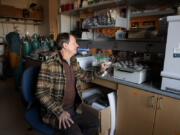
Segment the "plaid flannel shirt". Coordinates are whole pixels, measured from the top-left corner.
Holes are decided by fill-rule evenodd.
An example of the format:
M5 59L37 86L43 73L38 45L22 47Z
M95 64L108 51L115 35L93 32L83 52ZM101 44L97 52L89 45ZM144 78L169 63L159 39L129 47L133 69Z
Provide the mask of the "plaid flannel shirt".
M52 58L41 64L41 69L38 78L37 89L36 93L35 93L40 102L41 106L41 114L43 122L49 124L53 127L57 127L56 123L57 119L60 115L63 110L62 106L63 106L62 100L63 102L64 89L66 82L65 73L65 69L64 71L62 61L62 57L57 51L56 53L53 58ZM103 74L100 72L95 71L93 72L86 72L81 69L75 57L71 57L71 63L72 65L75 78L75 87L77 91L77 97L80 97L82 103L82 83L86 83L89 82L97 76ZM77 106L76 112L80 112L82 111L79 106L78 108ZM79 105L80 107L80 102Z

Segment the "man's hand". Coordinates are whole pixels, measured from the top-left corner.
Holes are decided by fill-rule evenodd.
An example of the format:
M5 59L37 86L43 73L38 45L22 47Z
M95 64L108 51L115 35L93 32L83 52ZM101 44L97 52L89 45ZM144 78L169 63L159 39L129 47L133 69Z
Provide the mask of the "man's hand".
M72 126L70 125L74 123L74 122L71 118L70 114L66 111L63 111L59 117L58 120L59 118L59 129L63 128L62 127L63 124L64 129L66 129L68 125L68 127Z
M104 62L100 64L100 72L104 72L109 66L110 64L108 62Z

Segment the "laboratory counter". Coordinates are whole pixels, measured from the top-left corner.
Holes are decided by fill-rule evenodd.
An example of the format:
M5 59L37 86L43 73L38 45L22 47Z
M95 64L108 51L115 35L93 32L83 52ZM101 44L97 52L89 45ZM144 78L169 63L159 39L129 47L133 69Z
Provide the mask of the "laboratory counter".
M98 77L95 81L94 79L93 83L101 85L105 87L110 88L116 90L118 89L118 84L120 84L136 88L150 92L166 96L178 99L180 99L180 94L162 90L158 88L151 84L152 83L147 82L140 84L133 83L126 81L114 78L111 76L107 76L103 77Z

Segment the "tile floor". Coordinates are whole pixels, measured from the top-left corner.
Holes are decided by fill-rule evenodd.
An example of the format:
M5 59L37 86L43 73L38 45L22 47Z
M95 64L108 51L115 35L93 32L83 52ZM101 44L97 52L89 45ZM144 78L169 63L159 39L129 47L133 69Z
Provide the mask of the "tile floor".
M32 130L33 131L28 131L28 127L29 127L24 118L25 109L25 105L23 104L21 95L20 91L16 91L14 88L13 84L13 80L14 79L10 78L5 80L0 80L0 135L41 135L36 132Z

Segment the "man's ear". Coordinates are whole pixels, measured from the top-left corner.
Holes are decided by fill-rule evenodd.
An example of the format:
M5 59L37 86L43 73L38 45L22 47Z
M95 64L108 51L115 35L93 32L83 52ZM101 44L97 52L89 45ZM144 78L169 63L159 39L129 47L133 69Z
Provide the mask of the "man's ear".
M62 45L62 48L67 48L67 46L68 44L64 42Z

